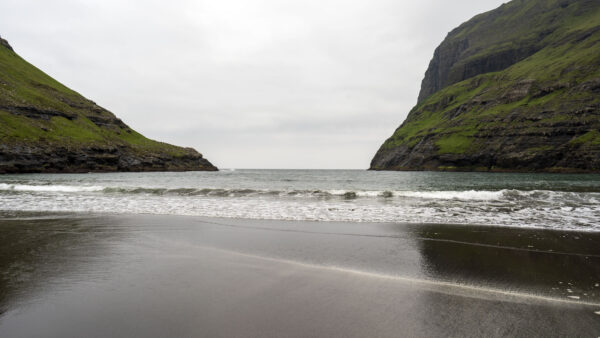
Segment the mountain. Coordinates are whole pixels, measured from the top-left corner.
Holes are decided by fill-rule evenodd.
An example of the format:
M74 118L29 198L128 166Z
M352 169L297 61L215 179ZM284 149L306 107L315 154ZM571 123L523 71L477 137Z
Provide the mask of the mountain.
M494 10L478 15L451 31L435 51L422 83L417 105L411 110L406 119L390 138L385 141L372 160L370 168L374 170L440 170L550 172L600 172L600 0L514 0Z
M0 173L50 172L160 171L218 170L195 149L175 146L151 140L136 132L110 112L61 84L17 55L7 41L0 37Z

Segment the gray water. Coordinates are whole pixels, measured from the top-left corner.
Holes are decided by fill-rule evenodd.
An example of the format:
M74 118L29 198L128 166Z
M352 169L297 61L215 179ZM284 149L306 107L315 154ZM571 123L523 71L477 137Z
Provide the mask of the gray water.
M418 172L378 172L358 170L225 170L218 172L54 174L0 175L0 211L8 212L21 211L83 212L125 214L158 214L257 219L451 224L494 225L505 226L600 231L600 175Z

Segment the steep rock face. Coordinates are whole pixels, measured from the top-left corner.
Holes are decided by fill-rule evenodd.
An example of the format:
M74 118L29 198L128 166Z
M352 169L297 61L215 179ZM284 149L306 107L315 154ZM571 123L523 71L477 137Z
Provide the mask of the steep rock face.
M195 149L178 147L148 139L133 130L110 112L59 83L18 56L6 40L0 38L0 173L43 172L134 171L151 171L218 170Z
M450 170L600 172L600 2L593 0L515 0L494 10L477 16L453 30L436 50L424 78L417 106L413 108L404 122L381 147L371 162L371 170Z

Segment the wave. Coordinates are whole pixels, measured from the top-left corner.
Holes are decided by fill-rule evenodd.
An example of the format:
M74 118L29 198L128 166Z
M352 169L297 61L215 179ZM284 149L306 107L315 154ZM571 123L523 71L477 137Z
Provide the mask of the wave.
M235 197L269 196L278 197L306 197L321 198L338 197L349 200L360 198L406 198L437 199L450 200L454 199L461 200L493 200L502 199L505 195L509 195L507 190L495 191L426 191L422 192L416 191L364 191L342 190L280 190L258 189L234 189L212 188L195 189L191 188L165 189L167 188L105 188L102 192L109 193L142 194L163 195L196 196Z
M349 200L368 198L385 199L445 200L470 201L511 201L534 200L545 200L555 198L564 198L583 202L585 200L592 201L596 198L600 198L600 193L585 193L563 192L544 190L534 190L528 191L509 189L495 191L489 190L443 191L399 191L377 190L344 190L340 189L328 190L311 189L297 190L285 190L253 189L245 188L241 189L225 188L177 188L173 189L163 188L150 188L134 187L122 188L108 187L100 190L104 193L111 194L140 194L174 196L235 197L262 197L315 198L319 199L338 198Z
M105 189L104 187L100 186L79 186L57 185L34 185L14 184L10 184L0 183L0 191L20 191L27 192L25 191L34 192L67 192L71 193L80 192L92 192L101 191Z
M383 222L461 224L493 224L497 225L547 227L561 229L585 229L599 231L600 193L594 192L589 193L543 190L522 190L508 189L500 190L408 191L341 189L291 189L171 188L132 186L102 186L93 184L49 185L43 181L33 182L22 181L0 184L0 210L14 211L90 212L172 214L217 217L327 221Z
M89 193L146 195L224 197L278 197L301 198L316 198L320 199L337 198L352 200L361 198L396 199L441 200L480 201L499 201L542 200L560 197L576 201L583 197L581 193L544 190L518 190L510 189L496 190L434 191L399 191L377 190L349 190L337 189L325 190L313 189L281 190L238 188L172 188L150 187L109 187L93 185L53 185L41 184L37 185L25 184L12 184L0 183L0 191L63 193L77 193L84 192ZM599 193L584 193L585 199L592 202L600 197Z
M411 197L426 199L435 199L450 200L454 199L461 200L497 200L501 199L510 193L512 190L487 191L483 190L470 190L466 191L404 191L394 192L394 196Z
M598 203L575 203L557 198L551 202L522 199L517 201L512 200L481 202L454 200L450 201L421 199L412 197L407 201L401 198L390 200L378 200L378 198L366 198L362 201L346 201L343 197L323 199L309 198L276 198L268 200L261 198L189 198L177 196L133 195L118 193L92 192L88 193L53 193L9 194L0 194L0 212L9 211L81 212L86 213L91 212L125 214L164 214L253 219L358 222L386 222L420 224L424 223L451 224L494 225L516 227L530 227L600 231L600 224L598 218L600 207Z

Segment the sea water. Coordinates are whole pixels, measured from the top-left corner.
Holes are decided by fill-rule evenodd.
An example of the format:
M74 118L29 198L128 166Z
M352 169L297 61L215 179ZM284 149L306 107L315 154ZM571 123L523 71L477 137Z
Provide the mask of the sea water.
M217 172L98 173L80 174L29 174L0 176L0 212L24 211L186 215L233 218L288 220L462 224L600 231L600 175L582 174L457 173L445 172L382 172L358 170L224 170Z

